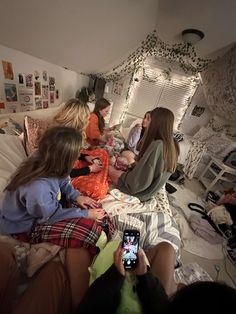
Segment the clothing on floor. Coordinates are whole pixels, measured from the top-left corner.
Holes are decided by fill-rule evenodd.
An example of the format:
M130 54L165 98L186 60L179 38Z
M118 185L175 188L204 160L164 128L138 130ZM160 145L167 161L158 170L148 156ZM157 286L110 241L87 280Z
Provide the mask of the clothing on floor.
M191 227L195 234L201 237L210 243L215 244L222 243L223 241L223 239L215 230L209 223L208 221L197 215L192 214L189 219L189 223Z

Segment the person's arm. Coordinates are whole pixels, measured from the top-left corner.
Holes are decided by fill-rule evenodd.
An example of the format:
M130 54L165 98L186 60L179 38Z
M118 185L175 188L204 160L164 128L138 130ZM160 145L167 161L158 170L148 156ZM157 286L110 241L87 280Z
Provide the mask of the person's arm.
M53 217L64 219L69 218L77 218L81 217L88 218L88 210L84 209L76 208L63 208L60 202L60 190L58 190L58 194L56 196L50 185L46 180L42 182L33 182L29 188L25 189L24 200L25 198L25 206L29 214L34 217L37 223L43 223L49 220Z
M123 192L127 194L134 195L147 189L150 187L154 179L157 179L157 177L162 175L163 169L163 144L161 140L156 142L152 142L149 146L144 154L141 159L136 162L134 168L124 173L119 177L117 187L119 189Z
M65 195L67 200L70 201L76 201L77 197L80 196L80 192L73 187L70 181L70 178L68 177L64 178L59 180L59 184L61 191L62 194Z
M80 176L84 176L90 174L91 171L89 166L87 167L85 167L77 169L76 168L72 169L72 171L70 173L70 177L72 178Z
M142 306L143 312L147 314L152 313L163 313L164 310L168 303L168 297L164 290L164 289L160 282L157 278L153 276L151 272L150 271L141 276L137 276L138 282L137 287L136 285L137 291L137 293Z
M135 149L140 137L141 132L141 128L140 126L136 126L130 131L127 142L129 149L133 150Z
M77 314L82 313L94 313L95 311L98 313L115 313L118 306L121 298L120 291L124 281L125 277L119 273L114 264L105 272L105 273L93 282L93 284L89 288L83 299L80 303L78 307L76 312Z
M86 157L89 156L87 154L83 154L81 153L78 159L82 161L87 161Z

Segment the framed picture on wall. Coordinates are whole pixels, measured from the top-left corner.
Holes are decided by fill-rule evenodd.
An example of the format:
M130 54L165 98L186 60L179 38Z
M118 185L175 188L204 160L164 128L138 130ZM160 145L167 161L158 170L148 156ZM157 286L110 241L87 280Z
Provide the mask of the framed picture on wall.
M20 73L18 75L18 81L19 85L24 86L25 82L24 74Z
M44 109L48 108L48 101L43 100L43 107Z
M198 106L196 104L192 111L191 115L194 116L199 117L204 113L205 109L204 107Z
M43 81L47 82L48 78L47 71L43 71Z
M35 109L37 110L38 109L42 109L42 99L38 97L36 97L35 100Z
M5 104L1 98L0 99L0 109L5 109Z
M35 95L41 95L41 83L39 82L35 82Z
M55 102L55 93L54 92L50 92L50 104L54 104Z
M17 100L17 94L16 85L11 83L5 83L4 86L5 90L6 100L8 102L16 102Z
M25 77L26 87L29 88L33 88L33 75L31 74L26 74Z
M49 90L51 91L55 91L55 78L53 77L49 77Z
M48 85L42 85L42 98L44 99L48 99L49 88Z
M13 72L12 63L7 61L2 61L2 63L4 74L4 78L9 80L13 80L14 78Z

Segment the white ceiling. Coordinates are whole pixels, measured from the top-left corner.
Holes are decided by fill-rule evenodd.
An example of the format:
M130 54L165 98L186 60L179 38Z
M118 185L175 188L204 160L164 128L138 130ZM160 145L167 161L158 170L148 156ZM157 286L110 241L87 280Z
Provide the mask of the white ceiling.
M205 32L205 38L196 45L197 51L203 56L213 53L236 41L236 0L230 0L143 0L0 0L0 10L1 14L0 25L0 44L22 51L58 65L67 67L78 72L96 72L115 64L140 44L147 34L157 28L159 36L165 41L171 43L180 40L180 32L186 28L197 28Z

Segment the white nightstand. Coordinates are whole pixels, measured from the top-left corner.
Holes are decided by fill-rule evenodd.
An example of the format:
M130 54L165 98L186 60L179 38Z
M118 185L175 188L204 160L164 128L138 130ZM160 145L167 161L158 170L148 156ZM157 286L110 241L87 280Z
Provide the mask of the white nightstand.
M220 180L232 183L232 186L234 183L232 182L236 182L236 168L233 168L226 165L221 161L217 158L211 157L211 160L200 176L198 180L204 185L206 189L206 193L211 190L212 187ZM204 175L206 175L208 171L212 173L214 177L212 180L211 180Z

